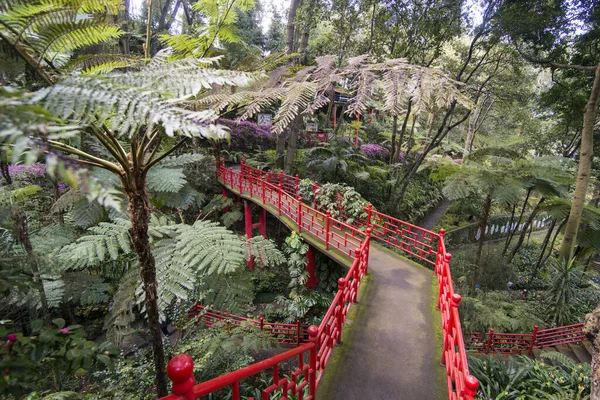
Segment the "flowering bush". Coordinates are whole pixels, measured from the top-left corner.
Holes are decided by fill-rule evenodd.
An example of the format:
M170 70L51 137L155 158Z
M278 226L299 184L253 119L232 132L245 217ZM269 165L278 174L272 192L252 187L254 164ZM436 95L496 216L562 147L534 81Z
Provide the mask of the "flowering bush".
M360 149L364 154L370 158L377 159L384 161L388 160L390 155L389 149L381 145L372 143L370 144L365 144L361 145Z
M247 121L235 121L226 119L222 119L218 122L226 126L230 129L231 145L232 149L245 151L257 147L274 147L276 138L274 134L271 133L269 127L260 125Z
M9 173L13 180L28 184L32 184L44 187L49 185L49 181L46 172L46 164L41 163L27 165L23 164L13 165L9 165L8 168ZM66 185L63 183L59 183L58 186L61 193L66 190Z

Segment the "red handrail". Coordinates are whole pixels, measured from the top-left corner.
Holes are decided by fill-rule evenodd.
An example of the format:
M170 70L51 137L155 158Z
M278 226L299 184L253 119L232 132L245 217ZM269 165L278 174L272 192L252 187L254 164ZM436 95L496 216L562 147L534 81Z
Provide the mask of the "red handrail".
M312 326L307 329L310 343L264 361L194 386L193 363L189 356L183 355L176 356L169 364L169 376L173 382L173 392L177 394L163 399L194 399L229 386L233 387L233 400L240 399L239 389L240 381L272 367L274 384L262 391L262 398L267 400L272 392L281 388L283 399L290 394L296 394L303 400L303 389L308 386L309 395L306 399L314 399L316 388L336 344L341 343L343 325L351 305L356 302L359 285L368 270L369 249L372 231L376 232L374 237L434 265L439 287L438 306L442 319L444 348L441 361L446 368L449 399L473 400L479 382L469 374L461 326L457 308L460 302L460 296L454 293L449 264L451 255L446 252L442 230L438 234L375 211L369 205L367 221L359 221L351 225L331 217L329 212L323 213L303 203L299 195L299 178L279 173L265 172L247 165L243 159L239 172L225 166L221 159L217 169L217 176L224 185L276 208L279 215L283 215L295 222L299 232L305 231L324 243L326 249L334 248L352 258L353 263L345 277L338 280L338 290L319 327ZM299 365L289 381L279 377L278 364L297 356ZM300 354L310 350L310 367L304 365ZM297 384L296 378L303 373L305 380ZM319 186L315 183L313 189Z
M562 326L540 330L535 326L532 333L499 333L491 329L486 333L474 332L470 332L468 343L470 349L486 353L497 352L504 354L520 354L526 352L531 355L532 350L568 344L578 344L585 340L585 336L582 329L584 324L582 323L565 326Z
M208 309L197 303L188 310L188 317L193 318L200 314L199 320L207 327L212 327L216 321L228 321L236 325L241 325L242 322L247 322L263 331L267 331L272 335L275 342L282 345L298 345L308 343L309 339L308 334L308 324L301 324L299 320L293 324L278 323L265 321L262 317L257 320L235 315L230 313L217 310Z

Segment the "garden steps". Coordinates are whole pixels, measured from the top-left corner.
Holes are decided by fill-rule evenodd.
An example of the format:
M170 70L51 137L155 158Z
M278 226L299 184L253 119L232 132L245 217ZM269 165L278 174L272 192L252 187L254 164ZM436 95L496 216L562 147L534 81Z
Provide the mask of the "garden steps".
M591 346L585 341L580 344L575 344L561 345L553 347L549 347L541 349L537 348L533 349L531 358L538 360L542 360L553 365L558 365L558 363L552 360L541 357L541 354L548 351L557 351L576 363L591 363L592 356L591 355Z

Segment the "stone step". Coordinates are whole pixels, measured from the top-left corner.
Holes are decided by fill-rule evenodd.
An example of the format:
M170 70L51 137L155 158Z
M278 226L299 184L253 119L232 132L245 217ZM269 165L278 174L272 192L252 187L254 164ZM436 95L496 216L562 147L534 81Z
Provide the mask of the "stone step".
M569 344L571 345L568 345L577 358L579 363L591 363L592 358L590 354L587 350L583 345L573 344Z

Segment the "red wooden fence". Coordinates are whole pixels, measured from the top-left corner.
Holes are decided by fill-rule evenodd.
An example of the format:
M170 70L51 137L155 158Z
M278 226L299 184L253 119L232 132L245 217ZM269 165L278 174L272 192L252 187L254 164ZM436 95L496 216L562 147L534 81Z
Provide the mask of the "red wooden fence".
M540 330L535 326L532 333L499 333L491 329L487 332L470 332L467 342L470 349L485 353L496 352L504 354L519 354L526 353L530 355L533 349L551 347L568 344L578 344L585 340L585 336L582 331L583 323Z
M351 304L356 302L359 285L368 268L369 250L371 236L420 259L424 262L433 265L439 287L438 307L441 313L444 344L441 363L446 367L448 398L454 400L473 400L479 382L469 374L458 309L460 296L454 293L449 264L451 256L446 252L442 230L437 234L375 211L369 206L367 210L367 220L350 225L336 219L304 203L299 194L299 178L279 173L266 172L242 163L239 170L227 168L221 160L216 174L221 183L242 195L248 196L295 222L299 232L306 232L322 241L326 249L335 249L350 257L354 261L346 276L338 280L338 290L320 325L308 327L309 342L282 354L200 384L195 385L193 373L193 362L188 355L178 355L169 362L168 373L173 383L173 394L162 399L196 399L224 388L231 387L233 400L240 400L240 381L267 370L272 369L274 384L260 391L263 400L268 400L273 392L278 391L277 398L288 398L291 394L307 400L315 399L316 389L335 345L342 342L342 328ZM297 357L299 366L292 374L290 379L280 377L279 364ZM309 352L309 364L305 365L302 354ZM221 319L221 315L212 312L210 318ZM314 199L306 199L313 203Z

